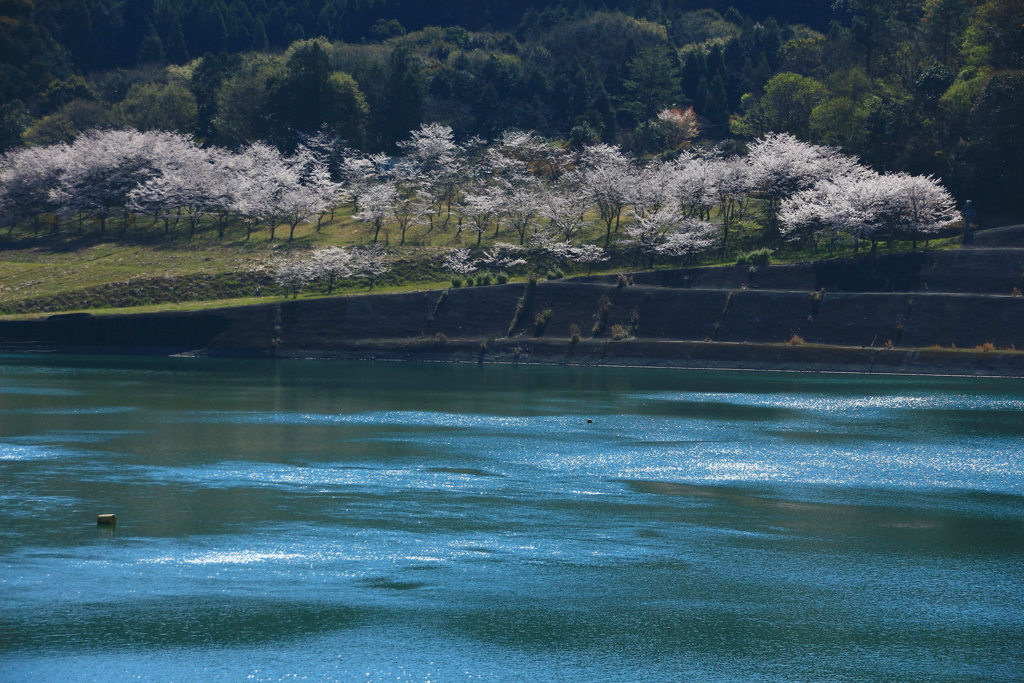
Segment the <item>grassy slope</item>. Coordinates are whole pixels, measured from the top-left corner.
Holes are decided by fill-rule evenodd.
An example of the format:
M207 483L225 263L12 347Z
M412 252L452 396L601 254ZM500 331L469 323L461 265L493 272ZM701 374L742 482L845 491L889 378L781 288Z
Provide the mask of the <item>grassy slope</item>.
M268 242L266 232L256 233L246 242L244 230L230 229L223 240L218 240L215 231L207 228L190 241L180 234L165 239L159 231L134 228L125 239L110 233L105 241L90 233L83 237L35 238L25 231L0 239L0 313L17 314L63 310L112 308L138 310L139 303L148 310L197 305L196 299L203 302L229 299L265 301L266 296L282 295L259 268L273 255L324 246L364 244L368 241L365 229L340 213L333 223L325 223L319 234L313 226L299 226L293 242L287 242L288 230L278 230L275 242ZM418 238L421 245L391 248L393 272L382 280L383 290L401 289L417 283L438 286L437 255L448 249L430 246L422 234ZM344 285L341 292L366 290L365 282Z
M86 236L35 238L24 228L0 239L0 318L21 318L61 311L132 312L193 309L259 303L280 299L283 294L259 268L273 255L330 245L349 246L370 242L366 227L352 220L348 211L339 211L333 222L326 222L318 233L314 226L300 226L289 244L287 229L278 229L274 243L268 241L265 229L246 241L244 230L232 227L221 241L212 228L206 228L189 241L180 229L170 237L162 236L162 226L150 226L146 217L120 240L112 229L103 241L87 228ZM439 269L440 257L450 249L475 244L475 236L466 231L457 239L454 225L442 232L419 226L409 231L405 246L397 246L398 236L395 229L382 233L392 255L392 271L380 281L374 291L387 292L446 287L446 275ZM603 226L593 223L582 238L603 245ZM346 283L335 294L367 292L366 283ZM755 234L736 236L738 250L754 246ZM514 236L504 232L496 240L492 234L483 239L484 247L496 241L514 241ZM605 270L635 268L630 260L621 258ZM785 261L811 258L808 253L786 253L781 256ZM933 248L950 247L955 240L934 240ZM734 257L724 261L713 259L703 265L735 262ZM323 296L326 291L313 291L299 296ZM848 249L832 256L849 255Z

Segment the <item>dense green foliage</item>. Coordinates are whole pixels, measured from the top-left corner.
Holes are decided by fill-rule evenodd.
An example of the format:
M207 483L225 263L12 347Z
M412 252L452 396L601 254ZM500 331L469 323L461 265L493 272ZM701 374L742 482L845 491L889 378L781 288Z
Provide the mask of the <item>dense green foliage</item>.
M840 146L879 170L939 175L960 199L971 197L984 211L1011 208L1024 180L1024 0L859 0L780 2L595 1L453 0L413 3L390 0L37 0L0 0L0 147L68 141L90 127L119 126L186 131L205 143L236 146L261 138L292 149L298 133L311 133L325 126L357 148L392 152L397 141L425 120L446 123L461 137L491 137L508 128L530 129L580 145L604 140L650 155L676 148L651 121L663 108L694 106L703 130L696 143L723 142L734 147L767 132L787 132L814 143Z

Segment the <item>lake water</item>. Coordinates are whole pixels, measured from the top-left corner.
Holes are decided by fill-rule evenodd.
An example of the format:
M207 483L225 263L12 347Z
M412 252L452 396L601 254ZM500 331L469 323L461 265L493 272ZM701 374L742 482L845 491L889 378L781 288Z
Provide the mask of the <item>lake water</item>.
M1024 381L469 365L6 356L0 367L0 681L699 681L1002 682L1024 680ZM117 513L116 528L96 526L97 513Z

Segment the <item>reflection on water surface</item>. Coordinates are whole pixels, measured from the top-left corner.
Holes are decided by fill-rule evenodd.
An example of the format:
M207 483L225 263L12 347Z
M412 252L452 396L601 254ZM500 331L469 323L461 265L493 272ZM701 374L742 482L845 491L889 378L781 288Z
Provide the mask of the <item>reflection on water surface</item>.
M511 681L1024 681L1024 381L530 367L54 357L0 358L0 499L6 523L0 530L0 680L164 680ZM98 512L117 512L117 528L96 527Z

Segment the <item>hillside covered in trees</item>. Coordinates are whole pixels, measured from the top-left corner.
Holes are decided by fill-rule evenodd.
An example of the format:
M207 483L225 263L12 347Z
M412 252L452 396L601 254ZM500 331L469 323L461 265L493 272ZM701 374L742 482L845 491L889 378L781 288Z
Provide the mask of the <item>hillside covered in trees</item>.
M1019 0L859 0L783 2L527 2L500 0L400 3L387 0L242 0L207 2L179 0L4 0L0 5L0 147L69 142L97 126L171 130L194 135L201 143L236 148L263 139L290 153L301 137L325 127L360 150L394 152L396 143L424 121L450 125L460 140L475 135L491 140L511 127L583 144L612 142L641 155L670 154L685 146L718 144L740 152L747 141L770 132L785 132L812 143L837 146L879 171L937 175L961 200L972 197L983 210L1010 210L1024 179L1018 159L1024 156L1024 4ZM660 110L693 107L699 119L701 135L691 142L674 139L652 123Z

